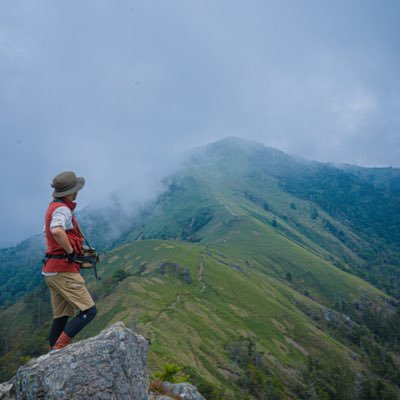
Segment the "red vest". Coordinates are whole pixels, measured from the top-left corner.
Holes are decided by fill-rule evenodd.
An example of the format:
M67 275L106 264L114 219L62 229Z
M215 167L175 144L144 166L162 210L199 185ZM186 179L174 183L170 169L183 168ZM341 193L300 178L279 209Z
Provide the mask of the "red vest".
M47 243L47 248L46 253L56 255L65 254L65 250L60 246L54 238L50 230L50 225L54 211L59 207L66 206L72 211L72 220L73 228L65 231L72 247L77 254L81 256L82 252L83 236L73 213L73 212L77 204L66 199L62 199L62 201L53 201L50 203L45 216L45 232ZM79 272L80 268L80 263L69 263L64 259L59 259L49 258L46 262L41 272Z

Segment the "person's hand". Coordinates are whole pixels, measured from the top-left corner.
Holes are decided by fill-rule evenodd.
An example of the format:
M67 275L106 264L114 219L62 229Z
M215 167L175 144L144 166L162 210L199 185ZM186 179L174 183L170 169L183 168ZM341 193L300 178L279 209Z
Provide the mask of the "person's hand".
M66 255L67 262L70 263L74 262L76 261L78 256L77 257L77 253L73 250L72 252Z

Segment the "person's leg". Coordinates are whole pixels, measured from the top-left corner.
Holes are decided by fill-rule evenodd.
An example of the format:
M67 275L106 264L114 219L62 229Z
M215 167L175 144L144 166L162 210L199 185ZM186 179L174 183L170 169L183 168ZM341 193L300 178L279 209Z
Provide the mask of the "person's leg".
M68 321L69 316L63 316L58 318L54 318L53 321L49 336L49 343L52 348L55 344L57 340L63 331Z
M49 342L49 350L53 347L61 333L62 333L68 321L68 317L73 317L75 314L76 307L68 302L62 295L59 291L56 284L54 285L55 280L53 276L50 277L46 276L45 281L50 290L51 297L51 301L53 313L53 321L48 338Z
M68 336L72 338L78 334L87 324L93 320L97 313L97 309L95 305L94 306L86 310L82 311L74 318L68 323L64 330L64 331Z
M85 282L82 276L78 273L59 273L56 284L60 293L68 302L81 310L78 315L68 322L54 346L55 349L59 349L69 344L74 336L75 336L94 318L97 313L97 309L93 300L85 285Z
M63 332L62 332L53 348L57 350L66 346L71 342L72 338L78 334L97 314L97 309L95 305L87 310L82 311L74 318L68 323Z

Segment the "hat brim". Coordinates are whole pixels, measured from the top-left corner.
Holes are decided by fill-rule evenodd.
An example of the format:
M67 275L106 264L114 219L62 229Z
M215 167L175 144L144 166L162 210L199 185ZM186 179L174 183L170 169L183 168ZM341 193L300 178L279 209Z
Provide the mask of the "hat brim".
M64 197L68 195L76 193L82 189L84 187L85 183L85 179L82 177L77 177L77 182L73 188L72 186L72 188L62 192L58 192L55 190L54 189L53 196L54 197Z

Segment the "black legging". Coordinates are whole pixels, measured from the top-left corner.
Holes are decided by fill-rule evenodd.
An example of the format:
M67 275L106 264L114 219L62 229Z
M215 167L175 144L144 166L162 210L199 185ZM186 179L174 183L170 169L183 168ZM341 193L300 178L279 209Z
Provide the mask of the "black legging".
M54 345L66 326L68 320L68 316L63 316L59 318L54 318L49 337L49 340L50 346L54 346Z
M58 318L53 319L53 323L51 329L49 337L50 346L54 346L58 338L61 334L64 331L68 336L72 338L78 334L97 314L97 309L95 305L87 310L82 311L67 324L69 316L65 316Z

